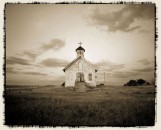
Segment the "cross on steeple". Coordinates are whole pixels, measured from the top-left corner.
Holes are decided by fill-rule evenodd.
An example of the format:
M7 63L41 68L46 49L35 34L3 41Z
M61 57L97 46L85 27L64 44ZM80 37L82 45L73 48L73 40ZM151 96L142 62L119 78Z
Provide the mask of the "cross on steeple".
M80 42L81 43L77 43L80 44L80 47L82 43Z

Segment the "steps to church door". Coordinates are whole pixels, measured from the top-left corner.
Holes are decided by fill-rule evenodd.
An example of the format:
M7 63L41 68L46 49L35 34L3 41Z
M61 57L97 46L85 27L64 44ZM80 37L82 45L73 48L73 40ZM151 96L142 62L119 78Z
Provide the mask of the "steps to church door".
M86 92L86 89L85 82L76 82L75 87L76 92Z

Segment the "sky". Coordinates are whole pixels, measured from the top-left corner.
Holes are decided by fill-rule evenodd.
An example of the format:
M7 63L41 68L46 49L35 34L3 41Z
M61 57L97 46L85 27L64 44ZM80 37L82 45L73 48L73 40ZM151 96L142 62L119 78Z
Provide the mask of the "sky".
M7 4L6 9L6 85L47 85L60 84L64 82L65 76L63 69L66 65L76 58L75 48L79 47L79 42L83 42L82 46L85 50L85 58L93 64L98 69L97 76L97 83L103 83L105 73L106 85L122 85L132 79L139 79L141 78L149 81L154 80L155 42L155 10L154 5L150 4L71 4L15 4Z

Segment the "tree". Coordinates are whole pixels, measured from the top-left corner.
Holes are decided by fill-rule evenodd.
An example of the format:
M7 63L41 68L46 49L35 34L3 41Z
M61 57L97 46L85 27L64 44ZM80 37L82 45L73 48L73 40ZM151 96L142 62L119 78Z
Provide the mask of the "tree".
M137 84L136 80L130 80L129 82L124 85L125 86L136 86Z
M146 81L142 79L138 79L137 82L138 85L142 85L146 83Z
M61 86L65 86L65 82L63 82Z
M131 80L125 84L123 85L126 86L137 86L146 85L150 85L150 83L143 79L139 79L135 80Z

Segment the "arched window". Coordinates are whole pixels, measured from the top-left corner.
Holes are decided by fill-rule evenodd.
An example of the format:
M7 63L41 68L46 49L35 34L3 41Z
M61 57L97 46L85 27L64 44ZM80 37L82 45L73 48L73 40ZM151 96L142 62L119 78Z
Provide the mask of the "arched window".
M83 65L81 61L79 61L78 64L78 70L81 71L83 70Z
M92 82L92 74L91 72L88 76L90 82L91 80Z

